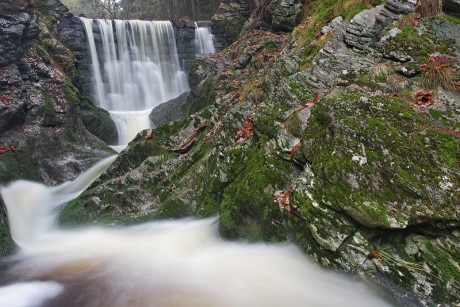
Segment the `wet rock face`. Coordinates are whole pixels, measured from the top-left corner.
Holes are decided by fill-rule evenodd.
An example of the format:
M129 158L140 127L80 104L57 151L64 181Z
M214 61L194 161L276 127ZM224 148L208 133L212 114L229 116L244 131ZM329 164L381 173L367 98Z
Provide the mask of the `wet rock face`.
M0 40L3 48L0 72L0 107L1 111L0 126L1 146L14 146L17 153L8 153L0 157L0 163L4 169L0 177L2 183L15 178L39 179L49 183L55 183L59 181L72 178L97 159L108 154L105 150L103 143L99 141L84 128L78 114L79 102L79 93L65 73L67 71L73 74L76 70L70 53L53 36L43 20L40 28L38 15L21 14L1 17ZM57 13L65 10L57 6ZM91 153L91 147L96 149L96 154Z
M189 72L191 66L196 57L195 44L194 45L195 33L195 28L194 23L190 22L182 25L175 23L175 28L176 46L180 64L182 71Z
M271 22L271 29L275 32L283 31L286 32L292 31L296 24L295 18L297 14L300 10L302 5L301 1L291 0L280 0L276 1L271 1L267 8L268 12L269 19Z
M2 1L2 11L6 5L10 5L0 16L0 180L0 184L6 184L12 180L21 179L40 181L50 185L74 178L84 170L102 158L113 154L112 150L103 142L88 131L83 124L80 111L89 112L80 98L81 94L71 81L81 82L81 77L75 67L75 57L57 40L56 27L57 22L68 10L58 1L36 1L33 7L20 7L22 1ZM8 235L7 222L1 204L0 227L0 255L10 254L15 246ZM5 11L11 14L5 15Z
M443 9L448 12L458 17L460 17L460 1L458 0L443 0Z
M0 43L0 50L2 51L0 54L0 66L5 66L14 61L22 51L21 46L24 34L27 33L28 38L32 38L32 39L38 35L38 26L37 19L25 13L20 13L15 16L2 16L0 19L0 33L2 40ZM32 30L29 33L29 28Z
M215 14L213 15L211 19L215 24L213 28L215 33L219 39L218 43L224 47L229 45L236 40L239 35L242 28L245 22L249 17L251 13L250 6L250 1L244 0L225 0L221 2L221 3Z

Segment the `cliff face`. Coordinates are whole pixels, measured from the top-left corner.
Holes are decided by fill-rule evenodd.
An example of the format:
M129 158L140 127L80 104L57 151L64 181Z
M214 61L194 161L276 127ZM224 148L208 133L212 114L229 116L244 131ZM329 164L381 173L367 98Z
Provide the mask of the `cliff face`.
M82 121L81 107L89 104L74 84L81 84L81 77L76 68L74 55L58 40L57 30L60 19L67 14L67 9L58 1L35 1L33 6L17 1L2 1L0 17L0 185L16 179L26 179L44 182L51 185L73 178L100 159L113 154L112 150L102 141L87 130ZM8 238L6 220L2 207L2 214L0 220L1 254L11 251L12 245ZM106 113L98 114L93 106L93 117L105 120L114 127Z

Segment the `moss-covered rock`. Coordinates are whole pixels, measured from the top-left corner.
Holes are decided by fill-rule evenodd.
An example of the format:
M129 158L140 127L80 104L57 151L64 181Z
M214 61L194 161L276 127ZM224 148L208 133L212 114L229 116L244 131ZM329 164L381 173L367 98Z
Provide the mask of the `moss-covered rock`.
M455 202L459 177L454 170L458 159L458 143L454 137L427 127L429 122L421 120L407 104L399 100L383 96L370 97L362 92L353 91L331 94L316 104L304 140L306 155L313 164L314 171L320 181L315 196L336 209L343 209L362 224L373 227L396 228L404 228L411 224L423 223L428 219L443 220L458 220Z

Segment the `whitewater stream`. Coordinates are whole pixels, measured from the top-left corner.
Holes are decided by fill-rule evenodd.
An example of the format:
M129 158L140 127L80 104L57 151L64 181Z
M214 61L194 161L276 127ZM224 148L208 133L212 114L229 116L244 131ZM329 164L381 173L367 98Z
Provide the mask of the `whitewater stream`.
M60 229L57 225L57 213L62 204L76 197L111 164L114 156L99 163L74 180L55 187L50 187L27 181L16 181L0 190L6 205L12 236L19 248L18 253L0 262L0 306L19 307L52 306L111 306L200 306L204 307L245 306L386 306L385 302L376 297L362 284L356 283L343 276L322 271L290 244L273 245L223 241L217 234L217 218L198 220L161 221L132 226L95 227L76 229Z

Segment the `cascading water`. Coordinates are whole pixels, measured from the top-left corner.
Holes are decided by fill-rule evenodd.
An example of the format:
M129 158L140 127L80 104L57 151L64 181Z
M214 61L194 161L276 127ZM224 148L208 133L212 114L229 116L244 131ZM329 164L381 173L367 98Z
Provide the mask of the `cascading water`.
M201 54L214 53L216 52L214 44L214 40L209 23L207 22L195 22L195 38L194 42L195 46L195 50L197 54Z
M101 161L71 182L66 182L58 186L52 187L48 187L42 184L23 180L15 181L7 187L0 187L0 191L7 209L11 235L15 242L21 247L26 247L30 242L35 242L44 235L48 234L54 229L56 216L56 209L65 203L75 198L85 190L91 183L95 179L115 160L116 156L112 156Z
M120 145L125 145L140 131L150 127L149 114L154 107L179 95L188 90L186 75L180 68L176 47L174 32L172 25L169 21L109 20L96 20L81 18L84 25L88 40L92 63L95 98L99 106L109 111L117 126ZM96 42L96 35L100 35L101 45ZM96 33L93 23L97 24L98 33Z
M168 221L155 222L134 226L104 228L100 227L72 230L61 230L56 227L56 207L76 196L109 165L114 158L109 158L81 175L75 180L56 187L50 187L25 181L18 181L0 189L7 208L12 237L20 247L20 252L0 263L0 306L47 307L62 306L109 307L146 306L177 307L186 306L215 307L258 306L268 307L289 306L388 306L385 302L369 293L366 289L342 276L322 271L307 260L295 247L288 245L251 244L239 242L224 242L217 234L216 219Z

